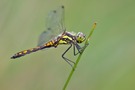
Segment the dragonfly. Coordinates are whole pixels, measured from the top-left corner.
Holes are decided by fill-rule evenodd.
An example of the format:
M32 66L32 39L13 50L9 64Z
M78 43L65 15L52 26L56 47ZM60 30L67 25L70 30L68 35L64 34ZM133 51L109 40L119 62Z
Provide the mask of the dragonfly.
M65 27L64 22L64 7L63 5L59 7L55 10L50 11L50 12L47 17L46 20L46 30L44 32L43 31L39 37L38 41L38 45L34 48L29 49L21 51L15 54L11 57L11 59L15 59L31 53L34 52L48 48L55 47L53 48L57 48L58 45L69 45L69 46L62 55L62 58L72 67L74 66L71 64L75 64L75 62L71 60L66 57L65 58L65 54L69 51L72 46L73 48L74 56L75 56L80 53L81 53L82 48L79 44L85 41L86 39L85 34L84 34L81 32L76 33L72 32L68 32ZM77 53L76 51L77 48Z

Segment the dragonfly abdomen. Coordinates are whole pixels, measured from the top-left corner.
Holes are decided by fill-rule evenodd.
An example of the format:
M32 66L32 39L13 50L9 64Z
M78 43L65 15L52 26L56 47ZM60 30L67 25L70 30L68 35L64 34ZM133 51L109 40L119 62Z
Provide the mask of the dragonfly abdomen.
M27 54L29 54L33 52L35 52L39 50L40 50L54 46L55 48L54 41L51 41L41 46L37 46L37 47L26 50L24 50L13 55L11 58L12 59L18 58Z
M27 54L38 51L39 49L40 51L40 47L34 47L36 48L27 49L29 50L24 50L20 52L17 53L11 57L13 59L18 58Z

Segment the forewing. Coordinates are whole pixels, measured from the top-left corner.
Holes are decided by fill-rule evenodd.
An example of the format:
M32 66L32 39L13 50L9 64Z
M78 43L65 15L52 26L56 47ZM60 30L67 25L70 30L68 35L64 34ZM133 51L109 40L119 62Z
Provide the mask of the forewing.
M42 33L41 34L38 41L38 46L40 46L44 44L50 40L57 36L65 30L64 21L64 6L60 6L62 7L59 7L55 10L51 11L48 15L46 21L46 30Z

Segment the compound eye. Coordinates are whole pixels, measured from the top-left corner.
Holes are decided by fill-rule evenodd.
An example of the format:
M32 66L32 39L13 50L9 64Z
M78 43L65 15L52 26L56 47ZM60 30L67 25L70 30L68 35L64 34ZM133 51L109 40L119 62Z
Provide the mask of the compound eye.
M83 43L81 42L85 41L85 39L86 39L84 34L82 32L78 32L76 36L77 42L78 43Z

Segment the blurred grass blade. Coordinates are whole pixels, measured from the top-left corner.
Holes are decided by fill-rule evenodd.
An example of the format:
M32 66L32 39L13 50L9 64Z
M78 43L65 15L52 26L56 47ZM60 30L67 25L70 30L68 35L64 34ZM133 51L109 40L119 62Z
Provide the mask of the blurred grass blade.
M70 81L73 74L76 68L78 63L79 63L81 57L84 51L89 44L89 42L90 38L93 33L94 29L95 31L96 25L98 23L94 23L92 29L91 29L89 34L87 38L86 39L84 46L81 53L79 55L74 66L71 71L68 77L66 82L65 83L64 88L63 86L63 90L65 90L69 82Z

